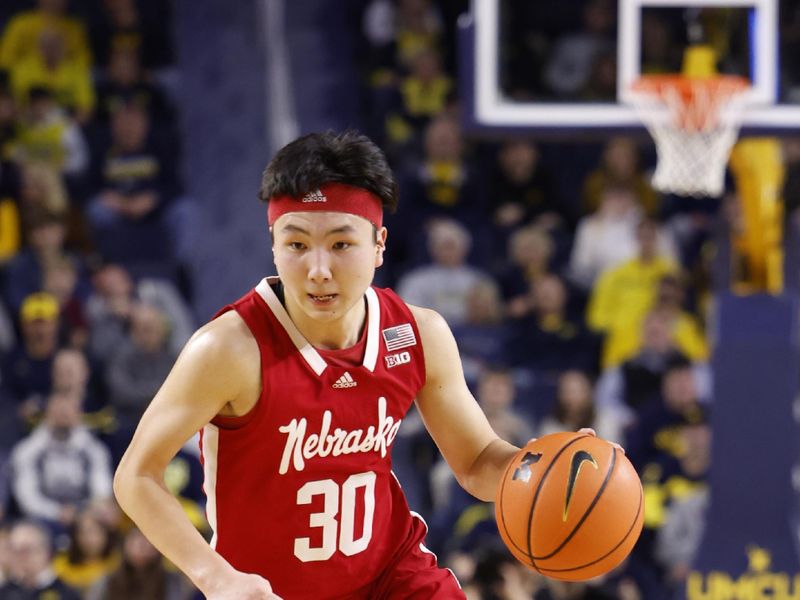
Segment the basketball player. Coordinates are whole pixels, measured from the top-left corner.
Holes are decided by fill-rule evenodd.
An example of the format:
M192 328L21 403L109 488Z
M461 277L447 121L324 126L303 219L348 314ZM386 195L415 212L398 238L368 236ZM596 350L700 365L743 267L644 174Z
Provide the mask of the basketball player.
M390 448L402 420L414 399L427 428L462 486L479 499L492 501L504 467L518 449L497 437L465 385L456 344L444 319L431 310L407 305L390 290L371 287L375 269L382 264L388 230L382 225L383 210L393 210L397 201L396 183L381 151L363 135L308 134L284 147L266 167L260 197L268 203L268 218L278 276L264 279L248 294L223 310L191 338L144 415L115 476L115 492L122 507L148 537L211 600L243 600L273 598L387 598L452 599L465 597L451 572L438 568L435 556L422 545L426 527L420 516L411 513L391 467ZM187 440L201 429L208 518L214 533L210 546L195 530L163 483L164 468Z

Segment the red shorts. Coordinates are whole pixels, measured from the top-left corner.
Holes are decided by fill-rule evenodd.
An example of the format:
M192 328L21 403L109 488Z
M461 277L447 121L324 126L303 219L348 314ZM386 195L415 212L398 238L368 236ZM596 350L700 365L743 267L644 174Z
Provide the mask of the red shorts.
M428 528L421 518L415 518L408 538L404 541L393 559L369 585L345 595L325 596L331 600L467 600L453 572L438 566L435 554L425 547L423 541Z
M467 599L452 571L439 567L434 554L420 543L400 553L398 558L392 563L369 585L343 596L330 596L329 600L464 600Z
M383 572L374 584L368 597L372 599L389 600L409 599L414 600L465 600L466 597L452 571L439 567L435 555L420 543L408 551L396 562Z

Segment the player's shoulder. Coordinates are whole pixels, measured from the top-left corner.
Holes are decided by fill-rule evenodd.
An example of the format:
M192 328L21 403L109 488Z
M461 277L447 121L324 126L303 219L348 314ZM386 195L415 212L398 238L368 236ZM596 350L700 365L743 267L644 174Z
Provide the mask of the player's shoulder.
M406 305L414 318L420 335L425 345L429 346L438 342L444 337L452 337L452 333L449 326L444 318L436 311L432 309L409 304Z
M417 322L418 326L437 326L446 325L446 322L442 316L436 311L432 309L411 304L406 303L406 305L414 317Z
M251 355L258 356L259 352L257 343L250 330L240 315L235 310L230 310L207 323L198 329L186 344L186 351L205 360L209 360L218 363L240 363L242 357L246 358Z

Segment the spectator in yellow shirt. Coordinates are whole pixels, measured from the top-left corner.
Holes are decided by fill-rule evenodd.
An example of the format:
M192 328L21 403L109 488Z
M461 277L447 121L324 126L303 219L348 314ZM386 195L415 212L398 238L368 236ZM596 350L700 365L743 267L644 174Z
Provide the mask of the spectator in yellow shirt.
M52 91L61 106L73 113L79 122L86 123L89 119L95 106L95 96L89 67L68 55L64 35L56 28L47 28L41 31L38 41L38 50L16 63L11 70L11 86L19 105L25 105L31 88L46 88Z
M707 361L709 356L708 345L701 327L696 318L683 309L684 290L683 285L678 276L669 273L661 279L653 309L661 314L667 321L675 348L692 361ZM643 344L643 323L645 314L638 319L622 324L609 332L603 352L602 365L604 369L616 366L639 352Z
M411 60L411 73L401 82L400 90L404 112L407 118L413 122L425 123L428 119L436 116L444 111L448 97L453 87L452 81L443 71L438 53L433 49L422 49Z
M85 28L79 20L66 15L67 0L37 0L37 8L19 13L10 20L0 39L0 68L9 70L36 53L40 35L46 29L55 29L64 36L67 57L88 68L93 62Z
M654 301L660 280L666 275L677 271L677 266L672 258L660 253L658 241L659 229L657 223L645 217L637 227L637 241L638 247L636 256L604 272L598 279L592 291L587 309L587 323L590 328L599 332L606 332L632 321L639 321L644 313L649 310Z
M631 188L615 186L610 186L603 191L600 207L596 211L581 218L577 227L569 261L569 271L572 281L583 289L589 291L602 273L636 256L638 250L637 227L644 214L639 205L639 200ZM672 256L677 254L672 237L665 229L658 233L660 253Z
M69 116L56 102L51 91L43 87L35 87L30 90L30 97L24 119L20 122L19 133L12 148L12 155L18 161L27 163L36 162L47 164L51 168L64 175L78 177L85 172L89 164L89 151L81 130L74 119Z

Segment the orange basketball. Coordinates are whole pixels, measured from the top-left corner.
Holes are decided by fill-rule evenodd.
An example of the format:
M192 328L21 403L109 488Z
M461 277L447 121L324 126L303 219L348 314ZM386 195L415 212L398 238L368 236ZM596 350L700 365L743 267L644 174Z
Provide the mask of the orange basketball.
M523 447L507 467L498 489L495 510L498 527L505 544L516 558L527 566L549 577L571 581L580 581L606 573L621 563L632 549L642 530L644 505L641 483L634 468L622 452L605 440L581 433L557 433L543 437Z

